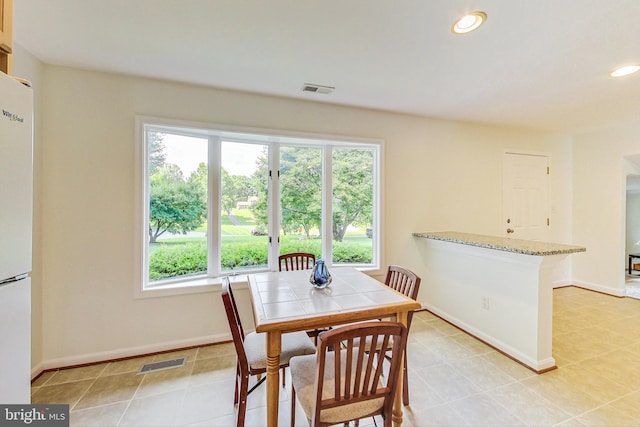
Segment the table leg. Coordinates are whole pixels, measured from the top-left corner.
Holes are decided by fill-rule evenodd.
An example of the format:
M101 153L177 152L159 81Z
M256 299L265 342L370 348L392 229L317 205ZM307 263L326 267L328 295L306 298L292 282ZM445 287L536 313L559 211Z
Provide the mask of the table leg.
M267 398L267 427L278 427L278 421L279 386L279 373L281 346L281 334L278 330L271 332L267 332L267 368L266 376Z
M403 420L403 406L402 402L403 386L403 379L402 368L404 365L404 357L405 357L404 353L402 359L398 362L400 363L401 371L398 376L397 385L396 391L394 399L393 412L392 419L394 427L401 427ZM396 314L396 320L406 326L408 321L408 312L400 312Z

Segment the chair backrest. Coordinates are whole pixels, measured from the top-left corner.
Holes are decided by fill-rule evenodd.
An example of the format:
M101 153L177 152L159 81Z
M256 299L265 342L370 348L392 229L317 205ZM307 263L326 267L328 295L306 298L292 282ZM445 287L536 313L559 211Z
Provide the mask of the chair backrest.
M230 284L229 277L223 277L222 282L222 290L221 294L227 318L231 332L238 359L238 363L244 368L248 369L248 362L244 345L244 333L241 322L240 316Z
M310 269L314 267L315 261L315 255L310 253L298 252L295 253L283 254L279 256L279 271L289 271Z
M320 420L340 423L349 420L381 414L390 423L394 397L399 373L402 366L400 361L405 349L408 329L399 322L373 321L352 324L325 332L319 335L318 358L316 370L316 397L312 425L321 425ZM366 346L358 343L370 341L374 346L379 345L392 350L389 371L385 370L383 365L385 358L369 352ZM335 417L346 417L336 421ZM340 353L332 351L341 348ZM328 409L331 413L322 413Z
M410 298L417 300L421 279L421 278L411 271L403 267L396 265L389 265L385 281L386 285ZM408 313L408 324L410 327L413 313L412 311Z

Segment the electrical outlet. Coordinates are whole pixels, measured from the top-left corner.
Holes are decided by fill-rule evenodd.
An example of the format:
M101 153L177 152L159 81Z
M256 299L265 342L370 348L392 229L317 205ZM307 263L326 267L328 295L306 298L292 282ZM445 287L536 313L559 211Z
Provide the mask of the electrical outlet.
M481 308L488 311L490 308L489 298L487 297L483 297L482 300L481 304Z

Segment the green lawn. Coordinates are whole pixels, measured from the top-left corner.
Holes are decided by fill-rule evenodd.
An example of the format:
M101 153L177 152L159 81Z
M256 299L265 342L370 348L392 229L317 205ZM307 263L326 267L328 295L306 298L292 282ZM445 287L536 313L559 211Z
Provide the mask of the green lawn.
M234 215L241 224L243 226L251 227L255 227L256 223L252 213L249 209L232 209L232 215ZM225 220L229 218L225 216Z

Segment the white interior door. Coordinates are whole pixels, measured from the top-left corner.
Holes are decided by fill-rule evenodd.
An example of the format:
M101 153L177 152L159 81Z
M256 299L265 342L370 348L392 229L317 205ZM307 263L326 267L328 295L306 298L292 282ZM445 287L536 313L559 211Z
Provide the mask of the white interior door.
M505 153L503 165L503 236L521 239L546 241L548 232L549 222L548 178L549 174L548 156L511 153Z

